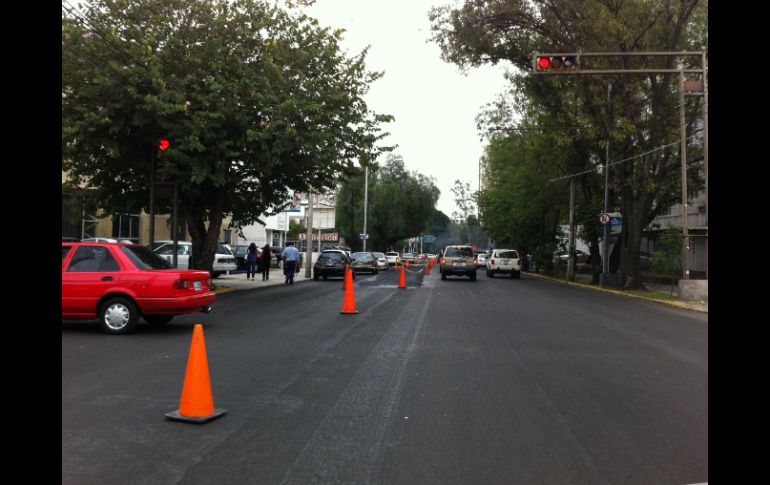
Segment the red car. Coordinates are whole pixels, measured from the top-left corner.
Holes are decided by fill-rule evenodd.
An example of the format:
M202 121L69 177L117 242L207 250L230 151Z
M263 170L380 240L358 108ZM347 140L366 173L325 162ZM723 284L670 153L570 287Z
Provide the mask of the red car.
M122 334L130 332L137 324L141 315L149 324L160 325L169 322L175 315L199 312L209 313L216 296L211 287L210 275L207 271L171 269L170 265L147 247L130 244L100 243L62 243L62 318L66 320L98 318L103 331L112 334Z

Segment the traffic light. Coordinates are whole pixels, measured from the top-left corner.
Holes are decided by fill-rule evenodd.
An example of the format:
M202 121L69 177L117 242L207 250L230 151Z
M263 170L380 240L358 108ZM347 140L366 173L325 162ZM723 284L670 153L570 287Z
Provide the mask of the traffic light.
M156 146L158 151L156 156L154 173L155 175L155 179L164 182L170 180L171 176L165 172L169 161L166 152L170 147L170 140L163 138L159 138Z
M574 55L537 55L535 58L535 73L547 73L566 72L577 71L579 66L578 56Z

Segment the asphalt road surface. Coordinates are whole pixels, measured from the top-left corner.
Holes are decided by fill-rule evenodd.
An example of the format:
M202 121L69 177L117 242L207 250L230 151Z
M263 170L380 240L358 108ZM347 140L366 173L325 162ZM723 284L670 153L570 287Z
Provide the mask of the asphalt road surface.
M161 329L143 325L127 336L106 336L92 323L62 323L62 484L306 484L310 483L391 484L579 484L624 483L688 484L708 481L708 328L705 314L528 277L488 279L481 271L476 283L460 277L441 281L436 267L431 276L408 274L409 289L399 289L397 272L357 277L355 292L358 315L342 315L341 278L219 295L213 313L179 317ZM164 414L178 409L194 324L203 323L215 405L228 413L204 426L165 420Z

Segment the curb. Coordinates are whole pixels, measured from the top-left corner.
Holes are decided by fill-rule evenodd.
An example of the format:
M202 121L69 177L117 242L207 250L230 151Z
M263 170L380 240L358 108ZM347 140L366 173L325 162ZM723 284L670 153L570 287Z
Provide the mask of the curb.
M634 298L640 299L676 307L684 309L708 314L708 310L693 306L684 302L674 301L667 301L650 298L639 295L630 294L622 291L603 288L590 285L585 285L567 281L548 276L527 272L523 272L523 274L566 285L599 291Z
M217 286L214 291L217 295L241 291L247 291L258 290L272 287L277 286L284 286L282 282L281 284L276 284L261 286L257 286L245 288L240 288L223 285ZM308 279L298 280L294 283L297 284L307 281L312 281L312 278Z

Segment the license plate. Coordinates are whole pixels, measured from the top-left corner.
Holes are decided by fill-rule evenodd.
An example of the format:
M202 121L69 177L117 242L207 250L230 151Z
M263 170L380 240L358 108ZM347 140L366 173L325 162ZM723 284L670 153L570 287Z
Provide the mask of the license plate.
M511 263L511 260L507 259L503 259L502 262L502 264L507 265Z
M197 280L195 280L194 283L194 290L197 291L201 291L202 289L202 285L201 281Z
M465 264L464 262L460 261L457 261L453 262L453 265L456 266L464 266Z

